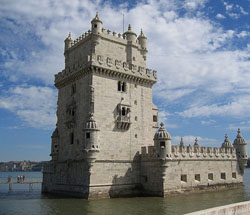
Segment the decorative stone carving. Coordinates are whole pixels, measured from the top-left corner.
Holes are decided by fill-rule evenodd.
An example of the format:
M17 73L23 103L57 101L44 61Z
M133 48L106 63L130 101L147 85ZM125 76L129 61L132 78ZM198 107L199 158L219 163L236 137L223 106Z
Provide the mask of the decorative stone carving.
M98 63L101 65L104 63L104 59L102 55L98 55L97 58Z
M113 64L113 59L108 57L107 60L107 64L110 68Z
M117 69L120 69L122 64L120 60L115 60L115 65Z

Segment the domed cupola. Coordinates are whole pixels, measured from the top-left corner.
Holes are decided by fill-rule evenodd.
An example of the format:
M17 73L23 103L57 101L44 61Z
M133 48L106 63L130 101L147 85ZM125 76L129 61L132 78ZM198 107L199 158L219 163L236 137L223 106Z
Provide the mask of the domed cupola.
M154 139L159 139L157 140L162 139L167 140L171 140L171 136L167 131L164 126L164 124L162 121L160 124L160 127L157 131L154 136Z
M230 141L229 140L227 135L225 135L225 139L223 143L222 144L222 148L232 148L233 147Z
M86 124L85 130L86 129L97 129L96 121L94 120L93 113L90 113L90 117Z
M234 145L246 144L246 143L243 137L242 136L242 135L239 127L238 129L238 133L235 140L234 141Z
M73 39L71 35L71 33L69 33L68 37L64 40L65 46L64 52L65 51L70 48L72 43L73 43Z
M247 164L248 157L247 148L247 144L241 134L240 128L239 130L238 128L238 133L235 140L234 139L234 143L233 145L236 150L236 152L237 158L239 162L239 166L242 173L243 174Z
M133 41L131 42L135 43L137 38L137 34L136 33L132 31L131 25L129 24L128 28L128 32L127 30L123 35L125 35L128 42L129 41Z
M84 130L85 134L85 140L84 149L88 151L89 150L95 150L99 151L98 134L99 129L97 127L96 121L94 119L93 113L90 113L89 116L89 120L86 122Z
M160 127L157 131L154 136L154 143L156 150L156 154L157 158L163 160L167 160L172 159L171 152L172 152L171 145L171 136L167 131L164 126L164 124L165 123L161 122Z
M141 28L141 33L138 38L138 40L140 44L142 49L145 50L147 49L147 38L143 32Z
M96 34L100 34L102 31L102 22L98 15L98 13L96 13L96 16L92 19L91 23L92 29L92 33Z

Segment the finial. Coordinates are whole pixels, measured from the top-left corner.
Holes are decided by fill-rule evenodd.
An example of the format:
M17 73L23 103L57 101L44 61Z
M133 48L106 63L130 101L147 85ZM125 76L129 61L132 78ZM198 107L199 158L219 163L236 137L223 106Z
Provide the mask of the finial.
M165 127L164 126L164 123L162 121L160 124L161 128Z
M128 26L128 30L132 30L130 23Z
M239 127L238 130L238 134L242 133L241 132Z
M71 37L71 33L70 31L68 37Z
M93 113L91 112L89 112L89 117L92 122L93 120Z
M183 136L182 138L181 136L180 145L180 146L184 146Z

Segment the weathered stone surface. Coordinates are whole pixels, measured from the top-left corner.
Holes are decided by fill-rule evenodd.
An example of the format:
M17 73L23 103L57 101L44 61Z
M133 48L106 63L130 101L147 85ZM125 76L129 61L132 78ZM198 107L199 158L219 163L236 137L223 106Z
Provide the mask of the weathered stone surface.
M147 39L142 31L138 38L130 27L123 35L114 33L105 32L102 27L102 22L97 15L92 21L92 30L87 32L75 40L69 35L65 41L65 69L55 76L55 85L58 89L57 126L52 136L51 155L52 159L49 165L43 169L43 192L55 193L87 198L102 198L126 196L137 196L144 195L163 196L168 194L224 187L231 185L241 184L247 157L246 150L246 144L239 131L233 147L227 138L221 148L201 147L197 139L194 146L184 146L183 139L180 146L171 146L171 135L165 130L164 125L155 133L158 127L158 109L152 102L152 87L156 82L156 72L146 68Z

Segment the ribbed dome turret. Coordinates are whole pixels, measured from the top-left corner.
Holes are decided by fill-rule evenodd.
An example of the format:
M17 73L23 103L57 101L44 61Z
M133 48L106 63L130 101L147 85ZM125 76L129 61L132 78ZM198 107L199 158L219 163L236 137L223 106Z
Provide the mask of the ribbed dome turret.
M231 142L229 140L227 135L225 135L225 139L223 143L222 144L222 148L231 148L232 146Z
M136 33L132 31L131 25L129 23L128 30L123 34L125 35L127 40L130 41L131 41L135 43L136 42L137 34Z
M238 133L236 139L234 141L234 145L245 144L247 143L245 141L241 134L240 128L238 128Z
M167 140L171 140L171 136L167 131L164 126L164 124L162 121L160 125L161 126L157 131L154 136L154 140L161 139Z
M100 22L102 25L102 22L98 15L98 12L97 12L95 17L92 19L91 23L98 22Z
M88 121L87 120L85 129L97 129L96 121L94 120L93 113L90 113L90 117Z

